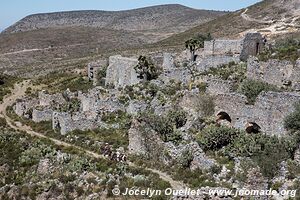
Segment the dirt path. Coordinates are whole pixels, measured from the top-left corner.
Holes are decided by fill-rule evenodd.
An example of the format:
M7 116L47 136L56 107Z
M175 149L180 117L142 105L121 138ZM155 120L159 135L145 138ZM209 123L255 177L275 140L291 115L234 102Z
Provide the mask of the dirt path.
M295 16L288 18L282 18L282 19L277 21L273 21L269 20L270 21L265 20L261 20L250 17L247 13L249 9L245 9L245 11L241 13L241 17L245 20L252 22L254 22L266 25L267 26L259 30L253 29L246 31L247 32L252 31L250 32L257 31L262 31L266 34L264 35L273 35L289 33L300 31L299 30L300 27L295 23L297 19L299 19L300 18L299 14L295 14Z
M255 22L263 24L271 24L275 22L272 21L260 20L252 18L247 14L246 14L248 10L248 8L246 9L245 10L241 15L241 17L247 21Z
M23 125L19 122L15 122L10 118L7 116L6 109L9 106L13 105L14 102L18 99L25 95L25 93L28 87L32 87L31 83L27 80L28 81L24 81L21 83L17 83L12 91L12 93L4 98L2 104L0 104L0 116L4 117L6 120L8 125L12 128L19 131L24 131L28 134L32 136L41 138L48 139L58 146L71 147L81 151L85 153L89 156L95 158L102 158L106 159L106 157L100 154L98 154L80 147L66 142L49 137L37 132L33 131L30 126ZM172 188L177 190L186 188L186 186L181 182L173 180L169 175L156 169L146 168L146 170L148 170L154 173L159 175L161 179L170 183ZM128 165L134 167L138 167L133 163L128 161Z

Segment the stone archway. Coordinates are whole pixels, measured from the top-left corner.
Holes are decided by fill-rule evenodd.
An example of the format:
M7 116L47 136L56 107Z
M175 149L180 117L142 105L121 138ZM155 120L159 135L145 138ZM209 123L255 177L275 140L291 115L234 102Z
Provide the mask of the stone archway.
M217 122L223 120L225 120L231 123L232 121L231 117L230 116L227 112L222 111L218 113L217 116Z
M257 123L253 122L248 122L246 126L246 129L245 129L247 133L256 133L254 134L259 133L261 132L261 128Z

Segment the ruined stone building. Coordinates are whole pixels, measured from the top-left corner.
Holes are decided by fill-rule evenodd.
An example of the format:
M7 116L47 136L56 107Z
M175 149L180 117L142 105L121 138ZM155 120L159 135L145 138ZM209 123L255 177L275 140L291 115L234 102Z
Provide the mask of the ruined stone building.
M124 87L128 85L133 85L140 82L140 80L134 68L138 63L138 59L134 58L128 58L118 55L116 56L111 56L109 59L109 65L107 69L106 80L105 84L107 85L111 85L117 88L118 87Z
M255 56L259 54L263 49L265 45L265 38L259 33L247 33L243 39L233 40L223 40L225 39L219 40L205 41L204 46L204 53L207 55L239 55L240 59L244 61L246 61L250 55Z
M96 61L88 63L87 71L89 80L92 81L94 86L96 86L98 83L99 79L98 74L99 72L102 68L107 66L108 65L107 60L100 60Z
M230 121L233 127L238 128L244 130L247 128L247 124L254 123L258 125L261 129L261 131L267 134L272 135L282 136L286 134L286 131L284 127L284 120L287 115L294 111L294 104L300 101L300 94L296 93L278 92L263 92L258 96L254 105L248 105L247 101L247 97L241 94L235 93L229 93L219 94L215 95L216 112L216 116L226 113L230 117Z
M280 87L289 87L294 90L299 92L300 88L300 60L299 60L295 63L290 62L292 61L284 61L273 59L269 60L266 62L259 61L256 57L251 57L248 59L247 68L247 77L250 79L262 81Z

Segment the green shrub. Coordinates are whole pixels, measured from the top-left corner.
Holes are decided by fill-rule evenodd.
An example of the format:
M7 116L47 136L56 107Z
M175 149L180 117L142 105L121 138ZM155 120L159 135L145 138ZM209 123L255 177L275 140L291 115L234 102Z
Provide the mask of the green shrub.
M7 125L7 123L5 119L0 117L0 127L6 127Z
M251 80L247 79L249 80L245 80L239 85L238 90L238 92L245 95L247 97L249 105L250 104L254 104L257 97L262 91L279 91L279 89L275 86L268 84L264 82L253 80Z
M97 85L104 86L105 86L105 80L106 76L107 66L103 67L101 67L97 72L97 76L96 76L98 81Z
M191 164L191 163L193 160L193 155L191 151L187 150L185 150L182 154L180 160L179 158L179 163L181 167L185 168L189 168Z
M290 39L286 39L279 41L276 42L275 46L260 53L259 58L259 59L263 61L267 61L268 59L272 59L289 60L295 62L300 56L298 49L300 49L300 38L297 39L293 38L288 38Z
M218 77L224 80L234 80L238 82L240 82L246 78L246 74L247 68L246 64L242 63L243 64L237 64L233 62L228 63L230 64L223 65L219 67L215 68L211 68L200 74L203 75L213 75Z
M159 133L163 141L168 142L166 141L171 141L175 143L178 143L182 138L180 133L176 131L179 128L185 125L187 121L187 113L181 110L177 109L172 109L172 110L168 112L165 116L158 116L153 113L141 113L139 117L140 120L146 122L147 125L152 129Z
M294 153L297 148L299 140L295 137L279 138L275 136L269 136L261 133L257 134L249 134L243 133L238 135L232 143L225 148L225 154L233 158L236 157L249 157L253 159L260 167L264 176L272 178L276 173L279 167L279 163L290 158L292 158Z
M196 110L201 116L206 117L212 116L214 113L215 104L214 101L213 97L210 96L205 94L204 94L197 96L195 103L195 108Z
M143 79L145 81L149 81L155 79L160 75L161 71L161 69L154 65L151 60L144 56L140 56L138 59L138 65L134 68L136 72L139 76L139 78Z
M174 125L175 123L176 128L178 128L182 127L186 124L187 120L187 113L185 111L177 109L176 110L174 109L173 111L173 109L168 112L167 117Z
M299 102L295 104L295 111L290 114L286 117L284 121L284 125L287 130L298 131L300 131L300 102Z
M232 143L239 134L241 134L238 130L224 126L218 127L214 125L210 125L204 129L203 130L197 137L197 141L202 148L206 151L211 150L218 150Z

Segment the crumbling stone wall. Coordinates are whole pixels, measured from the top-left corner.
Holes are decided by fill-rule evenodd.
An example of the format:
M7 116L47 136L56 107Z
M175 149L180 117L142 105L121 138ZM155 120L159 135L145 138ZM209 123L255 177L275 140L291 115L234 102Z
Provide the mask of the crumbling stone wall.
M45 91L40 91L38 94L39 105L42 106L60 105L67 103L66 102L66 100L61 93L51 94L46 94Z
M140 78L139 80L138 75L135 71L134 67L138 64L138 60L135 58L127 58L120 56L111 56L109 59L109 65L107 69L106 78L106 85L112 85L115 87L124 87L128 85L133 85L140 82Z
M300 60L298 60L294 65L292 62L288 61L284 61L273 59L269 60L266 62L261 62L255 57L251 57L248 59L247 66L247 76L249 79L258 80L281 87L286 86L290 86L296 90L298 90L297 87L300 81Z
M98 75L99 71L103 68L101 67L106 67L108 65L108 61L106 60L100 60L96 61L88 63L87 69L88 75L89 80L92 81L93 81L93 85L96 86L98 83L99 78Z
M209 55L211 56L206 56L198 59L197 64L197 69L199 72L203 72L211 68L216 68L226 64L228 64L231 62L237 63L241 61L240 60L238 56L219 55L214 55L216 56Z
M233 83L231 81L223 80L215 78L209 78L205 80L205 81L207 85L206 90L207 93L212 95L225 93L229 93L233 91Z
M219 39L217 40L205 41L204 44L204 53L210 55L215 55L220 54L224 55L229 54L240 54L242 50L243 45L243 41L242 39L238 40L223 40Z
M205 41L204 46L204 55L230 55L239 54L241 60L247 60L250 55L255 56L260 53L263 49L265 45L265 38L259 33L247 33L243 39L233 40L227 40L221 39L209 41Z
M243 60L246 61L249 57L250 56L255 56L259 54L264 48L266 41L264 37L259 33L247 33L244 38L243 41L243 46L240 57L242 61Z
M158 79L166 83L170 82L170 80L175 80L177 82L181 82L187 84L189 83L191 79L191 75L187 68L173 68L172 70L166 71L160 75Z
M97 117L92 117L87 113L78 113L74 115L72 115L69 113L61 112L63 113L55 112L54 112L52 116L52 122L54 131L55 130L59 130L62 135L66 135L69 132L76 130L89 130L99 128L104 123Z
M53 110L49 108L41 110L35 109L33 109L32 114L32 120L35 122L49 121L53 120L52 119Z
M232 121L232 126L241 129L245 129L248 122L254 122L260 126L262 131L267 134L274 135L282 136L286 134L286 130L284 128L284 120L287 115L294 111L294 104L300 100L300 94L296 93L291 93L283 92L285 93L275 92L263 92L258 96L254 105L247 105L247 98L243 95L235 93L221 94L215 96L216 111L216 115L222 111L227 113L230 117Z
M170 53L163 53L163 64L162 66L164 71L168 71L174 68L175 67L174 58L176 56Z
M30 116L33 109L38 103L38 101L33 99L24 99L26 100L18 101L17 101L13 108L16 114L20 117L31 118L31 116Z

